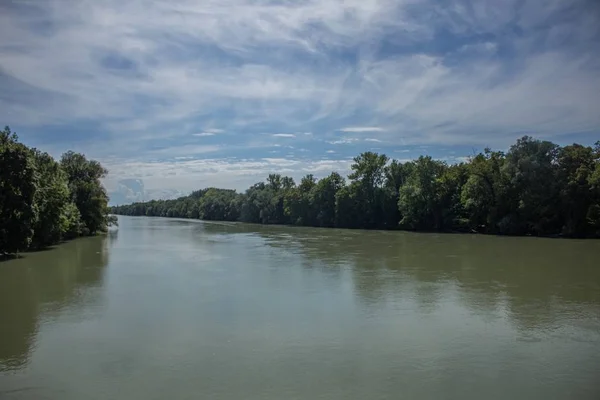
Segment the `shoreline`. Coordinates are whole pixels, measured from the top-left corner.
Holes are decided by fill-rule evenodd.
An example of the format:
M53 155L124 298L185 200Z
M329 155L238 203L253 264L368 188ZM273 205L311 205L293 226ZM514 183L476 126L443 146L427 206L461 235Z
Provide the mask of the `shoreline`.
M380 232L398 232L420 234L466 235L481 236L492 236L506 238L528 238L551 239L574 240L582 240L589 241L600 238L595 236L579 237L574 237L562 235L535 235L529 234L525 235L492 233L472 231L439 231L415 230L398 228L394 229L376 228L362 228L317 226L286 224L265 224L250 222L222 220L209 220L194 218L177 217L155 216L139 215L111 214L117 216L143 218L160 218L172 220L193 221L197 221L205 223L219 223L238 224L248 226L275 227L300 228L323 229L332 230L355 231Z

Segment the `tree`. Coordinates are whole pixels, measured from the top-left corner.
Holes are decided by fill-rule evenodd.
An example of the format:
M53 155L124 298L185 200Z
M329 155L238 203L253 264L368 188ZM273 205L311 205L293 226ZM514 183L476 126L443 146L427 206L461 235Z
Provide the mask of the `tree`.
M67 209L70 201L70 195L67 178L66 174L59 164L48 153L43 153L37 150L33 150L33 156L35 161L36 173L38 185L34 198L37 206L38 217L34 225L34 230L33 245L39 248L58 243L68 232L72 232L74 228L72 219L74 216L71 210Z
M562 227L560 215L559 187L557 177L559 147L551 142L536 140L525 135L512 146L507 154L504 169L510 180L510 207L511 227L508 231L512 233L523 234L529 233L537 235L548 234L559 231Z
M355 210L355 214L360 216L359 227L372 228L377 226L381 216L383 207L381 201L382 197L380 191L381 187L384 181L384 177L385 167L388 160L386 155L370 152L365 152L354 158L354 163L350 166L353 172L347 177L352 181L349 190L351 191L350 196L354 199L353 204L359 208Z
M322 179L311 189L312 195L313 210L317 210L316 220L319 226L324 227L333 227L336 223L336 201L337 195L345 186L345 181L343 177L334 171L328 176Z
M286 219L292 224L299 225L316 226L316 213L313 202L312 193L316 185L316 180L312 174L309 174L302 178L298 187L294 187L292 179L292 185L284 185L285 194L284 195L284 212Z
M592 234L597 237L600 236L600 141L595 143L594 150L594 155L595 165L593 173L588 177L588 181L592 195L592 203L588 209L587 216L587 221L593 233Z
M568 236L585 236L593 232L595 224L587 219L590 212L597 200L593 189L596 164L596 157L592 148L574 144L560 149L558 156L558 179L560 186L560 210L563 221L562 233Z
M33 229L37 216L37 210L35 206L35 195L38 183L35 171L35 162L31 151L25 146L18 142L18 136L12 132L7 126L0 134L0 253L14 253L26 250L29 246L34 233Z
M101 183L100 179L108 173L97 161L91 160L87 160L84 155L70 151L63 155L60 162L61 166L67 174L72 201L77 207L80 213L84 231L89 234L94 234L98 232L106 230L108 223L108 197Z
M376 153L366 152L354 158L347 184L344 178L335 172L320 180L307 174L296 187L293 178L270 173L265 182L254 184L242 195L231 195L231 200L224 200L228 192L213 188L201 190L176 200L141 203L113 208L115 212L133 215L152 215L194 217L196 204L200 205L205 218L231 220L237 213L223 214L228 204L236 204L240 221L268 224L289 224L327 227L401 229L436 231L475 231L487 233L529 235L600 236L600 141L593 148L574 144L562 148L552 143L523 136L505 153L488 149L471 157L467 163L448 164L425 155L412 162L401 163Z
M429 156L425 157L421 156L415 162L410 174L407 178L406 183L399 191L399 199L398 204L399 210L403 217L399 224L409 229L428 230L440 230L447 229L443 216L443 210L441 206L443 195L441 179L447 167L445 163L434 160Z
M405 185L412 171L414 164L410 162L402 164L396 160L392 160L390 164L386 166L384 171L385 179L384 183L382 204L383 210L383 227L390 229L393 229L397 227L402 217L398 205L400 188Z
M206 220L235 221L239 219L240 215L238 196L235 190L228 190L224 189L210 188L199 201L199 218Z
M57 163L50 155L35 149L31 149L18 142L18 138L7 126L4 131L0 131L0 253L13 253L33 248L40 248L57 243L64 239L76 237L84 233L94 233L105 229L109 223L116 223L116 217L108 215L107 196L99 180L106 172L97 161L87 161L84 156L70 152L64 155L61 163Z
M508 196L508 179L504 172L505 156L504 152L493 152L487 147L484 152L472 157L467 165L468 177L462 189L461 202L468 215L468 223L471 229L494 233L510 233L506 231L502 232L502 227L506 228L506 223L501 226L501 222L509 211Z

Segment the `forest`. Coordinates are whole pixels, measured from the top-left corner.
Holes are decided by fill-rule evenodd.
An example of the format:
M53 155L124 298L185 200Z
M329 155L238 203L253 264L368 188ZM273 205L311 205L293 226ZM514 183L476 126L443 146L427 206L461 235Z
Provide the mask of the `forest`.
M108 197L100 179L108 173L97 161L89 160L83 155L69 151L57 161L47 153L20 143L16 134L7 127L0 132L0 257L25 251L41 249L79 236L92 235L106 230L110 224L116 223L116 217L108 215Z
M593 147L574 144L562 147L550 142L523 136L507 152L486 150L469 158L467 162L451 164L425 156L403 163L373 152L364 152L355 158L347 179L335 172L321 179L306 174L297 184L291 177L271 173L265 181L254 184L243 193L226 189L210 188L194 191L190 195L173 200L156 200L112 207L110 212L123 215L172 217L211 220L324 227L452 232L472 232L493 234L577 237L600 237L600 141Z

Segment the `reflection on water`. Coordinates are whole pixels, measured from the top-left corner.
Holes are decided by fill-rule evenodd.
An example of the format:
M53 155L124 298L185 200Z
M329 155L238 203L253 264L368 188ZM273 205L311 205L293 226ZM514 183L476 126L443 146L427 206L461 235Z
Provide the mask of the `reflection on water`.
M455 291L461 302L473 312L483 315L507 312L522 329L553 328L564 317L569 317L569 305L577 306L581 317L590 317L589 326L598 329L600 325L598 310L600 303L600 245L598 241L500 237L473 235L418 234L402 232L337 231L271 227L264 228L253 226L269 246L299 254L305 258L304 265L310 268L335 269L340 265L351 265L355 292L365 303L376 307L395 298L407 297L407 281L414 285L415 297L425 310L433 310L444 298L443 292ZM219 232L223 227L208 225L205 230Z
M600 354L600 241L588 241L318 229L124 217L118 229L105 237L77 240L46 252L28 254L26 258L0 264L0 398L17 399L196 399L378 399L399 398L498 399L599 399L600 386L596 383Z
M18 370L26 365L35 346L38 327L44 320L51 319L66 309L73 309L79 307L89 307L96 299L100 292L92 290L102 286L103 273L108 261L108 253L106 247L107 238L95 237L76 240L49 250L25 254L22 258L0 263L0 371Z

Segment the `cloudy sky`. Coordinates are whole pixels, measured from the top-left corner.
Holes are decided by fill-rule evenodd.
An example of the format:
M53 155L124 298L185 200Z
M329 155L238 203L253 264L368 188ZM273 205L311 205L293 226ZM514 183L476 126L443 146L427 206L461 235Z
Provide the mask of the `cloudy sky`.
M188 191L209 185L242 189L273 171L299 177L309 172L321 176L333 170L345 172L352 156L370 149L403 160L426 154L452 162L487 146L505 150L517 137L527 134L565 144L575 141L590 144L600 138L600 3L596 0L272 0L0 0L0 123L16 130L24 142L57 155L70 148L102 161L111 173L105 184L113 190L122 179L142 179L146 189Z

